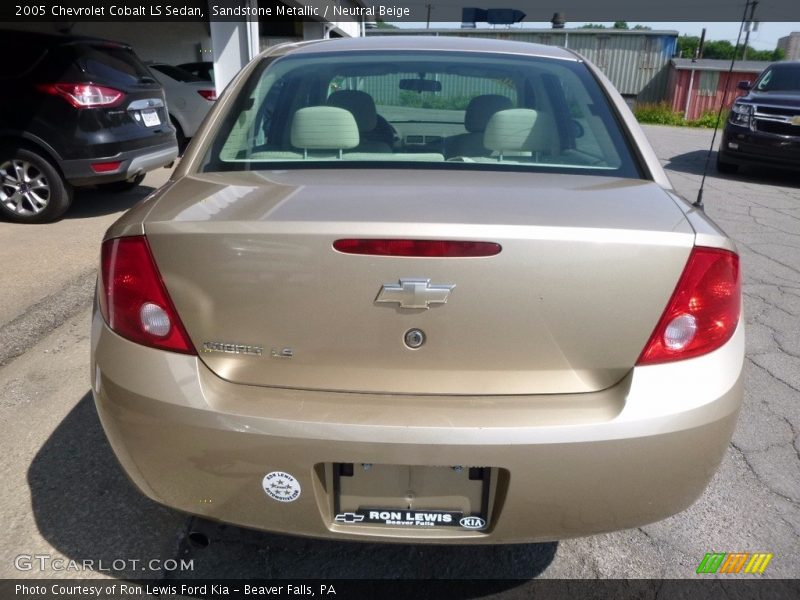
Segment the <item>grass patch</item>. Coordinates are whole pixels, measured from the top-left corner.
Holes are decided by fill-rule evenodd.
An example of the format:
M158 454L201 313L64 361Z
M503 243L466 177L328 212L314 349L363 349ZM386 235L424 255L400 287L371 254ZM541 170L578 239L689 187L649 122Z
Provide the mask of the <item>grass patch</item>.
M659 103L647 103L637 104L634 109L634 113L637 119L641 123L680 126L684 125L685 121L680 113L673 111L670 105L664 101Z
M698 119L692 120L686 120L680 112L674 111L668 103L664 102L650 103L637 104L634 109L634 114L640 123L680 126L710 128L714 128L717 121L717 111L705 111ZM728 110L725 109L720 120L720 125L724 124L727 118Z
M686 121L686 125L690 127L694 127L715 128L717 121L717 116L718 112L715 110L713 111L705 111L697 120ZM728 109L723 109L719 122L723 127L728 117Z

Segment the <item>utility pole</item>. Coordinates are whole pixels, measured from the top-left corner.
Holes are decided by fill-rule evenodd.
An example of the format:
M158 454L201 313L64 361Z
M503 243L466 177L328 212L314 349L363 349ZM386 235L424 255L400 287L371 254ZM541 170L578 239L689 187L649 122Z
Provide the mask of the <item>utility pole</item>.
M746 32L744 45L742 57L742 60L746 60L750 33L753 26L755 9L758 4L758 0L751 0L748 2L750 9L750 13L746 25Z
M696 62L697 59L703 58L704 47L706 32L706 28L702 28L701 34L698 45L695 51L694 57L693 58L693 62Z
M429 29L430 27L431 14L432 8L432 4L428 3L430 4L425 5L427 6L427 16L426 29Z

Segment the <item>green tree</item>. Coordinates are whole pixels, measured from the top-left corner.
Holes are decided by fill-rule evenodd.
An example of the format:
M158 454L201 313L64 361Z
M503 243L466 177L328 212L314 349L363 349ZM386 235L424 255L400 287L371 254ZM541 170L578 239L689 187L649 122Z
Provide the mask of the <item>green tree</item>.
M716 59L731 59L734 55L734 46L728 40L718 40L714 41L706 41L704 45L703 54L703 58Z
M772 52L769 60L773 61L777 61L784 60L786 57L785 51L781 48L777 48L773 51Z
M766 61L772 62L781 60L786 56L782 49L777 48L773 50L757 50L748 45L746 56L747 60ZM738 53L739 58L743 53Z
M723 40L719 41L711 41L707 40L704 45L703 58L730 60L734 55L734 46L731 42ZM676 52L677 56L683 58L693 58L699 43L699 37L695 36L682 35L678 38ZM785 54L782 49L777 48L774 50L758 50L748 45L746 56L748 60L757 60L774 62L785 58ZM743 49L740 47L736 52L736 58L741 59L743 55Z
M629 28L628 23L624 21L618 21L613 23L613 29L617 29L628 30Z
M699 44L699 37L697 36L682 35L678 37L676 51L678 56L684 58L692 58L694 55Z
M606 26L601 24L588 23L581 26L580 29L606 29Z

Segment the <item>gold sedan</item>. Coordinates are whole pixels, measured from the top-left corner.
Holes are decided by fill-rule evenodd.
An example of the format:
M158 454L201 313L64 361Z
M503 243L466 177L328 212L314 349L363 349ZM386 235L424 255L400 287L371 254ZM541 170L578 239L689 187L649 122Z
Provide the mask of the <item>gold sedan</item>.
M500 543L550 540L642 525L682 511L702 493L730 441L741 402L744 344L738 255L732 241L700 211L676 194L624 101L597 68L565 49L502 41L392 36L286 45L268 50L242 71L215 107L168 183L120 219L105 235L93 327L92 386L101 421L117 456L142 493L175 509L249 527L325 538L450 543Z

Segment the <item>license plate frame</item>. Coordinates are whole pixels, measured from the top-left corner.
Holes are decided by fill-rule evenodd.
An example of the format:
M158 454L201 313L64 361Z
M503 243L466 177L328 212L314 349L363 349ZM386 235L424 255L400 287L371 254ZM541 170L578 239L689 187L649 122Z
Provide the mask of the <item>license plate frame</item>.
M147 109L142 109L140 112L142 119L143 123L148 127L153 127L161 125L161 121L156 109L151 108Z
M333 474L332 499L332 520L334 525L429 530L437 529L482 531L487 528L489 520L490 487L494 469L489 467L454 467L398 465L371 465L367 463L328 463L328 472ZM442 469L462 474L463 481L455 485L453 494L457 495L469 487L473 499L466 504L455 502L443 502L441 498L450 488L445 485L442 489L435 489L430 496L412 494L413 500L406 504L407 499L401 495L389 493L379 487L371 488L360 483L356 502L348 488L348 483L352 477L375 471L381 467L400 470L404 468L417 473L421 470L433 471Z

